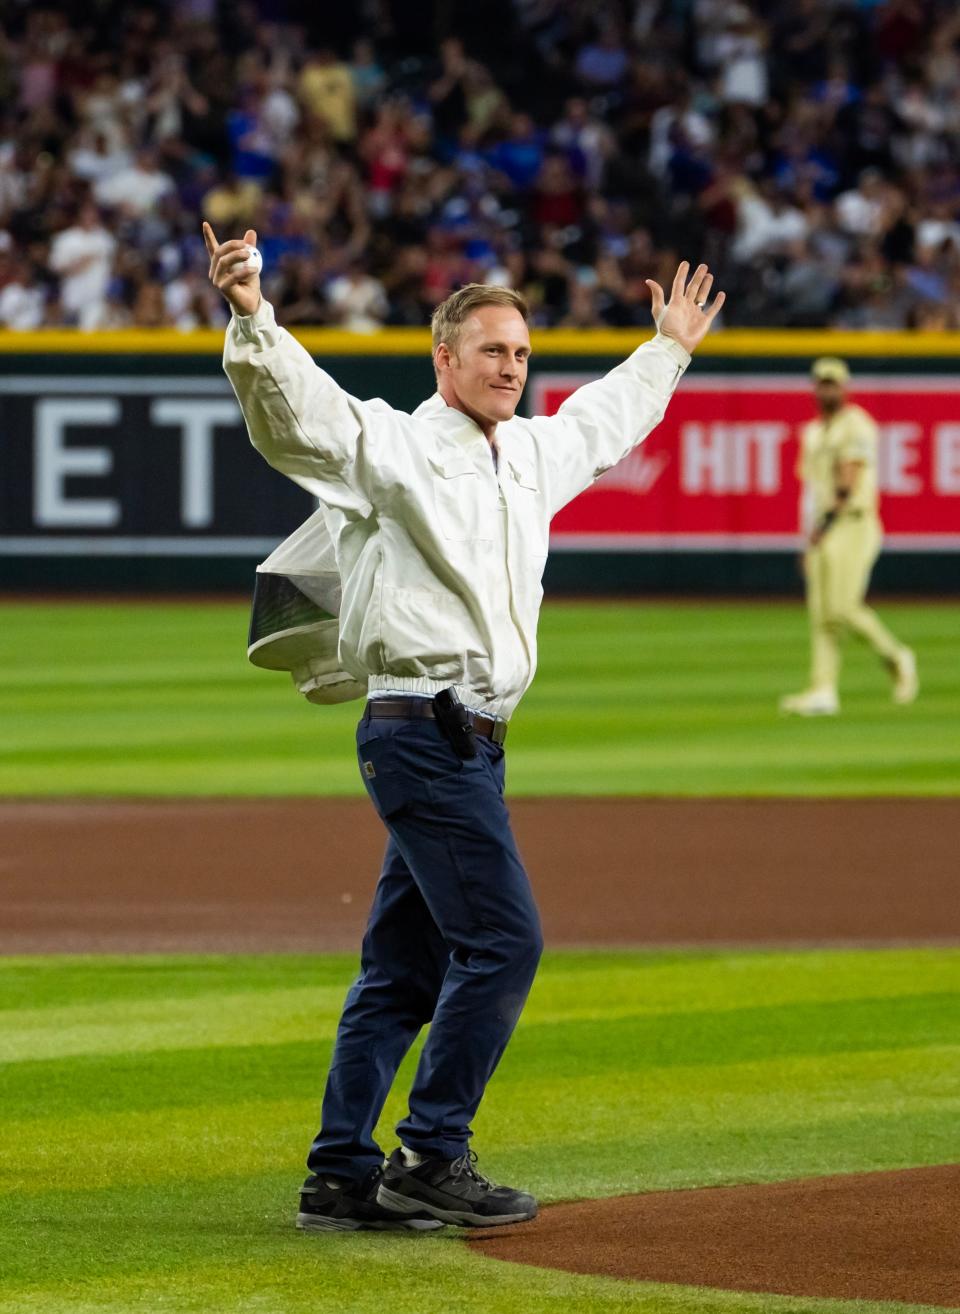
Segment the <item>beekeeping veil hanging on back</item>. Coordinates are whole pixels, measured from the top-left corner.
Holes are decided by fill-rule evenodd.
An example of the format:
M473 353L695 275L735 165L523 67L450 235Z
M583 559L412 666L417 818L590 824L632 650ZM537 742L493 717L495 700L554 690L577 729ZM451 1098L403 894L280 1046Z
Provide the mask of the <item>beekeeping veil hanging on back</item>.
M339 620L341 585L334 549L321 509L314 513L257 568L247 652L251 664L270 670L289 671L299 692L313 703L332 704L366 696L367 687L341 668L338 660Z

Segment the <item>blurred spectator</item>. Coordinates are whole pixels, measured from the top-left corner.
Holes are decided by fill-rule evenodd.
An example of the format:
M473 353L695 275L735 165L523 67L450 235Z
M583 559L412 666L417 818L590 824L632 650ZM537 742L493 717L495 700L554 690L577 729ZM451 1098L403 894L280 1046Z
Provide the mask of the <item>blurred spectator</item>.
M462 43L458 38L452 37L444 40L440 46L440 64L435 80L429 85L428 94L435 132L442 142L449 142L455 139L468 118L465 82L468 76L469 66Z
M678 151L694 152L708 149L713 141L714 129L709 118L693 106L692 95L685 90L674 101L656 110L650 120L648 164L651 173L664 182L669 175L670 165Z
M135 6L96 5L82 14L74 0L19 1L0 12L0 321L8 326L173 324L184 329L223 322L223 309L209 293L197 223L205 215L224 239L255 227L265 260L264 286L284 324L426 324L434 303L466 280L501 282L526 292L537 324L647 326L650 312L644 277L672 278L671 263L684 256L707 258L728 294L725 322L872 327L957 326L960 291L960 12L954 0L794 0L778 7L755 0L621 0L603 10L579 0L493 0L485 6L457 6L445 0L371 0L321 17L298 2L162 0Z
M217 229L244 229L254 224L261 202L263 193L259 184L251 179L241 179L232 173L216 186L210 189L202 198L202 214Z
M96 207L88 203L82 206L74 224L57 234L50 246L49 269L59 277L61 304L68 323L75 324L84 329L100 327L103 316L113 257L116 246L115 239L102 224Z
M326 305L319 291L319 271L314 261L305 259L293 260L286 259L281 262L282 270L280 280L272 279L270 290L275 305L278 322L284 325L309 324L325 324L328 318Z
M558 322L557 327L579 329L603 327L603 320L598 309L595 286L592 282L575 281L570 292L569 307L566 313Z
M221 327L226 318L222 299L210 283L205 273L188 269L163 286L164 316L167 323L183 331L204 327Z
M352 142L356 135L356 92L351 67L339 61L331 49L323 49L308 55L298 81L298 94L307 111L322 120L329 129L333 140L340 142Z
M531 117L525 114L516 114L511 121L508 135L489 151L489 161L495 169L504 175L515 190L522 191L530 187L538 176L543 163L544 153L543 135L537 128Z
M578 53L574 65L575 74L586 89L602 89L618 87L624 80L629 68L629 55L622 36L614 21L607 19L601 25L597 37L583 46Z
M725 17L725 30L718 36L714 45L714 57L720 70L719 93L722 100L729 104L745 104L757 107L765 106L768 98L768 80L766 60L767 30L746 5L734 4L727 9Z
M0 239L6 238L6 243L0 241L0 326L16 330L30 330L42 326L45 320L46 295L35 268L32 264L11 260L12 243L7 234L0 234Z
M77 177L95 186L104 183L130 167L131 153L126 147L111 141L106 134L87 126L78 131L66 153L66 158L69 169Z
M263 86L262 82L241 88L238 105L229 111L226 121L231 150L232 170L238 178L264 184L272 180L277 164L278 147L268 121L266 99Z
M886 209L886 189L881 172L873 167L861 173L856 187L842 193L835 200L838 223L842 231L854 237L873 236L881 232Z
M773 56L779 78L786 82L800 84L814 84L825 75L829 57L837 48L837 44L832 38L832 30L837 18L835 7L824 4L821 0L795 0L789 5L779 6L772 33Z
M408 130L409 108L396 101L388 101L378 108L375 121L363 136L359 146L359 153L367 168L366 178L370 210L379 216L391 210L393 196L405 179L408 166Z
M856 173L868 168L875 168L884 176L890 176L894 169L892 146L897 120L890 96L881 82L877 81L865 87L859 100L845 107L838 113L836 124L845 147L845 155L849 171Z
M773 287L775 307L774 313L768 315L768 322L799 327L814 327L823 323L829 315L835 301L839 287L837 276L818 256L812 242L799 239L789 247L789 260L783 264Z
M549 155L545 159L534 185L530 213L533 220L539 226L554 226L564 228L579 224L582 220L584 211L584 200L582 192L565 157L558 155Z
M551 145L566 152L571 168L590 190L598 190L602 185L607 161L615 154L615 139L611 130L603 121L592 114L587 99L578 96L570 98L566 103L564 114L554 126L550 135Z
M154 281L144 281L137 289L131 321L134 326L150 328L161 327L170 324L166 311L163 286Z
M388 77L378 62L374 45L370 40L365 38L357 41L354 45L350 69L354 90L354 98L358 108L362 111L372 107L388 86Z
M482 140L491 131L502 127L509 123L510 115L509 101L501 88L497 86L487 68L479 63L469 63L465 71L462 80L467 119L467 124L476 136L476 140Z
M366 272L362 261L353 261L344 273L330 281L325 294L331 311L331 322L345 329L356 332L368 332L382 326L389 312L389 305L382 284Z
M93 188L94 197L101 206L111 207L130 217L142 217L154 209L162 197L176 191L172 178L160 168L156 150L151 147L142 147L132 163L100 180Z
M922 251L929 249L942 252L949 257L955 257L960 251L960 224L957 220L957 203L955 199L951 201L940 201L931 205L928 214L917 226L915 236L916 245Z
M187 73L183 55L172 52L159 60L145 93L142 105L146 135L149 140L159 143L172 138L177 139L189 134L192 122L203 120L209 109L209 104L205 97L194 88Z
M741 193L738 211L738 229L731 248L733 258L743 264L749 264L759 257L786 254L793 244L805 241L809 231L808 221L802 209L794 203L770 179L758 191L746 184Z

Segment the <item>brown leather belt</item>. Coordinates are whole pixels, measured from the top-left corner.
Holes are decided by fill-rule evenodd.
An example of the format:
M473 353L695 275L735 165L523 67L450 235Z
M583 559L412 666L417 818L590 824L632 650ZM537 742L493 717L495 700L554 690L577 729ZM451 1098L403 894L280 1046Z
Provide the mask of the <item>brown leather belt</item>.
M432 700L428 698L415 697L403 698L378 698L368 700L365 713L369 719L380 717L391 719L435 719ZM503 744L507 731L507 722L478 713L469 711L475 734L488 739L497 744Z

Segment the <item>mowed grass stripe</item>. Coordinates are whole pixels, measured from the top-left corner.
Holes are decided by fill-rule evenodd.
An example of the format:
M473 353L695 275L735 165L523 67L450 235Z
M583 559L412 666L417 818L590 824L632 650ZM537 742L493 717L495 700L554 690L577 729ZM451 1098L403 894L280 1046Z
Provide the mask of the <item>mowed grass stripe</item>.
M820 1059L734 1065L727 1070L678 1068L670 1081L657 1073L603 1083L596 1077L572 1078L562 1086L532 1079L516 1083L495 1081L475 1126L488 1166L528 1182L546 1200L726 1181L769 1180L827 1172L955 1161L960 1157L957 1086L960 1047L868 1054L839 1062L835 1072ZM240 1097L136 1111L69 1112L69 1135L50 1135L57 1115L5 1119L0 1141L7 1169L0 1169L0 1193L86 1192L97 1187L244 1176L287 1164L293 1190L319 1111L319 1088L314 1098ZM392 1128L405 1110L404 1091L413 1072L409 1061L380 1124L380 1142L388 1149L395 1140ZM544 1136L543 1108L551 1108L549 1139ZM842 1162L852 1167L830 1169L830 1162Z
M271 990L297 989L306 984L321 988L333 987L345 990L358 963L356 954L292 955L151 955L42 955L0 956L0 1018L5 1010L75 1007L92 1002L103 1017L106 1011L130 1002L183 999L204 1000L213 994L232 993L266 994ZM4 1028L10 1025L11 1017L3 1017Z
M960 948L913 949L772 951L703 949L577 950L547 951L523 1014L523 1020L563 1021L582 1016L688 1011L717 1008L901 996L955 989L960 978ZM5 1029L15 1025L17 1016L29 1016L40 1026L43 1010L74 1009L91 1002L104 1021L129 1005L153 1005L159 1000L194 1000L201 1011L221 997L259 996L311 989L345 993L358 969L358 955L178 955L0 956L0 1015ZM74 1018L69 1012L49 1017L50 1028L58 1032Z
M327 988L306 986L257 994L255 1007L252 1011L250 991L236 995L212 992L199 1000L159 999L110 1005L107 1015L94 1004L25 1011L9 1020L0 1039L0 1061L16 1062L91 1054L119 1054L169 1049L188 1049L200 1044L210 1047L283 1043L288 1040L332 1040L346 991L340 985Z
M955 793L960 776L960 743L951 731L960 714L960 692L954 674L960 607L947 603L910 607L882 605L883 616L919 651L923 694L913 708L892 708L885 678L865 649L849 646L843 682L844 714L837 722L813 724L777 717L777 696L804 681L807 644L803 609L797 604L679 605L664 603L547 604L542 615L540 672L517 714L510 752L510 786L513 794L824 795ZM241 604L115 605L0 606L0 656L7 677L0 693L0 792L12 795L102 794L143 795L361 795L351 741L359 704L319 709L299 701L287 678L254 670L244 660L246 607Z
M539 1063L567 1065L581 1035L598 1063L605 1054L613 1064L692 1062L695 1046L708 1055L722 1050L733 1062L749 1055L744 1045L770 1054L789 1051L798 1043L832 1049L857 1048L865 1035L893 1046L917 1038L918 1028L935 1027L930 1040L950 1040L959 1033L954 1006L959 957L957 951L929 951L928 958L906 951L888 951L871 957L885 968L867 983L872 993L859 998L852 992L863 989L862 955L837 955L828 979L818 970L824 955L742 955L691 963L686 973L653 955L622 955L590 974L591 987L603 996L602 1016L586 1003L579 981L564 966L590 959L550 955L540 975L520 1025L531 1032ZM330 1042L355 964L343 955L331 983L277 988L274 972L254 973L243 990L235 967L222 963L232 989L216 989L225 982L216 969L207 975L186 966L194 993L184 997L163 995L172 968L145 969L145 980L127 963L104 960L100 975L104 1002L56 1006L48 993L46 1008L5 1009L0 1057L9 1062L182 1049ZM35 980L40 994L50 975L27 962L20 970L8 965L0 974L0 988L7 1003L30 996L29 983ZM305 980L319 975L313 960L290 960L287 976ZM64 973L91 988L97 968L84 965ZM143 997L146 980L154 981L155 998ZM678 998L677 978L687 984ZM269 983L256 991L257 978Z
M614 1143L620 1135L708 1129L719 1126L795 1127L803 1123L857 1115L863 1110L939 1111L956 1105L960 1046L929 1046L899 1051L863 1051L857 1054L773 1059L725 1065L653 1069L642 1074L596 1075L587 1072L560 1087L531 1073L522 1083L526 1099L510 1125L509 1146L534 1149L543 1141L542 1118L538 1127L536 1109L549 1099L556 1101L551 1120L551 1139L569 1145L607 1139ZM508 1105L515 1092L497 1075L481 1117L485 1137L498 1134L496 1127L484 1124Z
M649 997L645 987L649 976L640 964L633 972L619 970L616 991L609 973L604 977L604 1012L599 1019L577 992L577 1009L569 1007L571 991L559 989L549 970L540 975L522 1025L537 1028L541 1063L551 1061L549 1021L562 1026L562 1037L553 1050L563 1063L569 1054L568 1041L587 1028L595 1056L608 1051L616 1064L629 1052L642 1056L640 1062L691 1061L691 1045L698 1042L711 1054L729 1036L725 1050L733 1061L744 1057L743 1044L761 1046L770 1054L795 1043L793 1036L817 1037L816 1043L833 1048L858 1047L860 1035L877 1035L865 1027L863 1013L873 1013L878 999L891 1001L878 1020L886 1044L897 1044L898 1036L915 1037L918 1023L946 1028L931 1039L948 1039L957 1034L954 991L922 993L922 982L933 976L944 986L954 986L957 971L954 956L947 952L922 975L915 973L902 999L881 988L880 995L806 1000L789 1003L792 1014L782 1012L799 987L795 980L778 1003L759 1008L752 1001L771 996L752 983L748 997L720 998L721 1008L706 1009L706 1001L716 1001L721 987L717 972L705 972L698 1003L688 998L681 1008L651 1001L641 1010L634 1001ZM332 1039L351 972L341 983L259 991L254 1011L250 1009L250 990L230 993L211 989L191 998L115 999L99 1006L92 1003L6 1012L0 1043L0 1061L19 1062L96 1054L147 1052L154 1050L283 1043L301 1039L315 1044ZM750 1018L724 1014L751 1009ZM829 1010L813 1017L801 1010Z
M549 1084L581 1076L584 1055L595 1078L622 1075L631 1078L672 1068L714 1067L785 1058L814 1058L880 1050L914 1049L920 1043L948 1047L959 1042L956 997L941 996L901 1002L869 1001L794 1010L741 1010L716 1013L663 1015L654 1024L647 1020L560 1024L524 1023L498 1072L497 1083L529 1083L531 1070ZM177 1105L218 1102L224 1084L252 1098L275 1096L278 1071L283 1074L284 1089L310 1097L332 1050L332 1026L325 1036L306 1031L300 1039L235 1046L220 1040L195 1048L155 1049L146 1043L129 1051L47 1060L25 1060L7 1068L4 1079L4 1111L8 1118L49 1108L66 1116L74 1111L147 1108L170 1101Z
M561 1080L581 1070L580 1054L588 1054L593 1072L631 1072L677 1065L720 1065L785 1056L812 1057L881 1049L913 1048L918 1045L960 1043L960 1002L956 994L920 995L909 999L866 999L803 1005L786 1005L667 1014L648 1018L595 1019L548 1025L532 1023L524 1031L524 1051L537 1072ZM510 1051L503 1062L511 1063Z
M955 1101L951 1108L889 1114L870 1106L860 1115L769 1126L747 1122L727 1128L665 1130L657 1135L612 1134L608 1140L555 1145L550 1152L538 1147L509 1157L502 1176L532 1184L544 1201L602 1197L651 1191L768 1182L845 1173L892 1170L959 1161ZM570 1163L586 1160L591 1168L588 1186L571 1177Z
M590 1048L572 1051L574 1071L544 1074L532 1038L523 1032L496 1074L485 1107L499 1110L510 1102L517 1087L521 1097L511 1115L511 1136L526 1138L526 1109L533 1109L532 1137L542 1139L541 1106L552 1104L554 1133L569 1136L565 1126L597 1128L597 1118L628 1108L641 1119L710 1119L727 1101L733 1105L771 1090L774 1112L792 1118L800 1117L815 1092L823 1088L833 1110L853 1099L867 1099L866 1087L879 1086L881 1093L935 1100L955 1096L960 1070L956 1043L851 1052L831 1050L731 1062L627 1065L615 1071L593 1060ZM314 1117L331 1046L306 1043L88 1057L59 1063L39 1062L19 1064L4 1073L3 1106L7 1128L17 1119L32 1123L45 1117L102 1116L126 1112L222 1106L229 1091L235 1099L276 1101L279 1093L303 1104ZM397 1080L399 1111L420 1048L416 1046ZM892 1084L909 1068L909 1085L895 1091ZM12 1150L17 1148L17 1133L10 1131ZM926 1064L925 1054L937 1055L935 1063ZM581 1107L594 1110L589 1119Z
M523 1039L504 1058L501 1075L510 1080L516 1063L522 1073L530 1066L541 1077L563 1081L581 1072L581 1055L588 1055L592 1073L634 1073L674 1066L717 1065L790 1057L807 1057L960 1043L957 995L944 993L894 999L888 997L786 1006L663 1013L655 1016L581 1019L565 1022L525 1021L517 1034ZM51 1065L65 1088L68 1107L72 1088L83 1102L107 1097L123 1108L120 1083L127 1072L130 1099L148 1073L160 1089L173 1087L163 1079L189 1070L191 1087L203 1089L219 1078L248 1086L256 1072L279 1068L292 1076L299 1072L303 1056L310 1055L309 1071L326 1062L332 1047L341 997L330 998L326 1018L320 1021L305 1005L306 991L270 997L257 1015L251 1018L250 1001L220 1001L212 1014L194 1010L170 1023L153 1020L163 1004L120 1026L77 1026L75 1050L70 1047L71 1035L29 1028L8 1038L4 1045L19 1060L7 1069L3 1100L8 1109L20 1087L25 1105L42 1098ZM109 1087L97 1078L97 1073L109 1075Z

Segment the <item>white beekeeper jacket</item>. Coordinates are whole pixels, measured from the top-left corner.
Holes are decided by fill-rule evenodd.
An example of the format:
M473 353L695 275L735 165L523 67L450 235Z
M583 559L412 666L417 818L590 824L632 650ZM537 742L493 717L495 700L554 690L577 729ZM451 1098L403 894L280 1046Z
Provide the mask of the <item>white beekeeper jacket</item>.
M276 325L272 306L264 300L253 316L234 316L227 330L224 365L244 415L252 443L268 462L320 500L321 510L265 563L301 583L322 558L328 611L340 613L337 661L332 660L329 632L316 664L319 684L347 682L348 694L387 689L429 695L453 684L467 707L509 719L537 669L536 632L550 522L555 513L634 447L658 424L690 357L678 343L659 334L601 379L579 388L552 417L516 418L497 426L498 465L479 426L434 394L409 415L380 400L361 401L344 392L288 332Z

